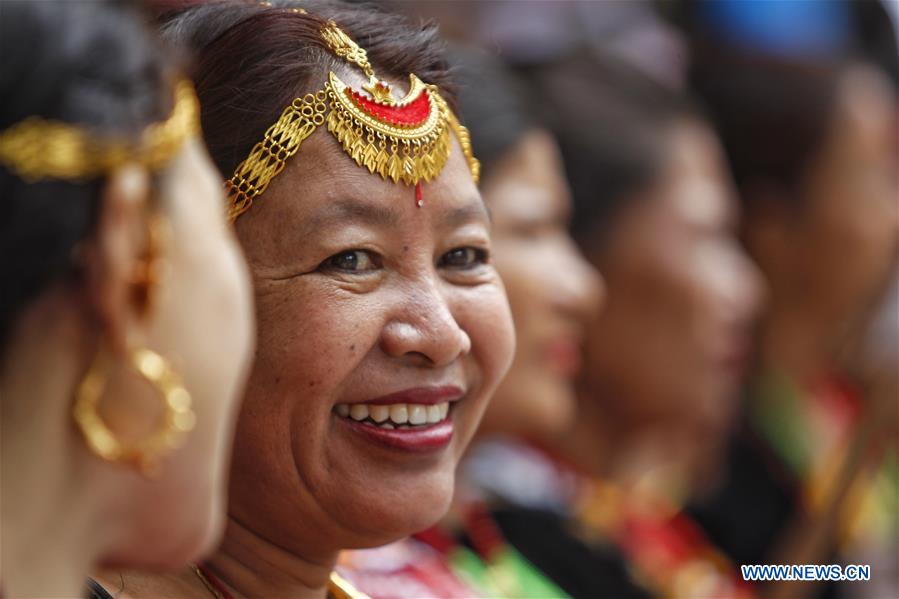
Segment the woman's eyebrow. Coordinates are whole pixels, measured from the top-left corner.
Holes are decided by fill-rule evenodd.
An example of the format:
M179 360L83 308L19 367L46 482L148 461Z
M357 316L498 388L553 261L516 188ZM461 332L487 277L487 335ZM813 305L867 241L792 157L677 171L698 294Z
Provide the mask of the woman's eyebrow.
M322 229L350 224L361 224L384 228L395 226L399 223L401 216L397 211L391 208L364 201L352 199L342 199L327 204L305 220L299 232L304 236L308 236Z
M456 228L474 222L482 222L488 225L492 223L492 218L489 209L479 196L473 196L465 204L445 209L440 209L440 223L443 227L450 228Z

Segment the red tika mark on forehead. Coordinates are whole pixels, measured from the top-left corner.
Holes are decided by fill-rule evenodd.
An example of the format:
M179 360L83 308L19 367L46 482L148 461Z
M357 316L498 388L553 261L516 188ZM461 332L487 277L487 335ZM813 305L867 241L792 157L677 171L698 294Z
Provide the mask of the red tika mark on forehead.
M378 103L371 99L353 90L347 88L348 93L356 105L368 114L380 121L394 125L406 127L418 126L424 122L430 114L431 107L427 91L422 92L418 97L408 104L403 106L390 106Z

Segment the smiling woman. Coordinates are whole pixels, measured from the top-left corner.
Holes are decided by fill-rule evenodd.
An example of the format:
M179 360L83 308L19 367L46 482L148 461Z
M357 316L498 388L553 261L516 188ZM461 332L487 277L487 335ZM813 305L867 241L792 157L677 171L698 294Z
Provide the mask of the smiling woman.
M223 547L198 571L234 596L324 597L339 550L384 544L429 526L445 513L452 495L455 468L478 423L486 403L512 359L513 333L506 297L490 257L490 219L475 184L477 164L469 154L467 132L456 122L434 29L410 29L401 20L359 6L304 2L301 10L289 5L206 4L168 17L164 31L196 48L195 76L206 140L224 179L230 179L230 210L253 275L258 323L258 349L239 421L231 475L230 520ZM143 580L150 595L209 596L195 573L180 578ZM139 587L135 577L126 576L126 589Z

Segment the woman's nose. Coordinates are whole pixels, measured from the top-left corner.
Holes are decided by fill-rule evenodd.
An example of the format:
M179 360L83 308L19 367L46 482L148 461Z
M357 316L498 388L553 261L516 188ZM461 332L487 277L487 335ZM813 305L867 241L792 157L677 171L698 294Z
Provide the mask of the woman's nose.
M606 290L604 281L599 271L585 259L573 242L565 244L551 272L555 275L552 284L552 300L561 310L580 321L589 320L597 315L605 301Z
M445 295L441 290L438 282L430 281L412 293L406 293L383 328L380 341L382 349L391 357L400 358L409 358L433 366L444 366L471 352L471 341L469 336L456 320Z
M744 323L752 320L763 306L767 296L767 287L761 272L752 260L747 256L740 254L734 258L730 273L730 278L725 288L725 293L730 313L734 320Z

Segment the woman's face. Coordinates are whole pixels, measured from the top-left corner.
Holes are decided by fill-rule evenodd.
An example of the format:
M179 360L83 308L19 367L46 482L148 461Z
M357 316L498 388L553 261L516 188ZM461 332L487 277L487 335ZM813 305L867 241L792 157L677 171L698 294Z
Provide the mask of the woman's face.
M238 427L231 483L231 516L259 536L306 557L312 548L324 557L334 550L383 544L429 526L444 514L452 497L455 466L477 426L488 399L509 366L514 345L512 325L505 293L492 262L489 217L456 140L448 161L438 179L423 185L424 206L416 207L413 188L385 181L353 163L327 131L314 133L236 226L254 278L258 323L258 348Z
M178 567L210 550L220 538L226 511L226 480L235 420L252 351L253 337L252 297L247 267L224 217L222 185L200 141L191 139L162 178L161 205L171 233L161 248L166 270L156 292L148 319L146 346L166 357L183 379L184 386L192 395L197 427L187 436L186 445L162 462L159 479L143 480L138 508L146 513L130 520L140 523L140 530L133 531L128 548L113 558L132 566ZM148 401L159 402L158 395L137 384L123 391L131 394L148 393Z
M829 335L831 339L843 324L869 308L890 277L896 257L899 220L897 205L899 173L897 147L896 99L887 81L877 72L857 67L845 76L832 129L821 151L811 163L800 189L802 206L799 216L790 222L788 252L779 262L792 266L790 277L811 310L820 316L819 321L836 330Z
M589 256L600 269L607 284L608 302L589 334L585 377L592 389L600 391L611 416L623 418L626 422L675 421L698 424L704 429L727 426L737 388L748 354L748 329L760 296L759 276L738 245L735 235L736 213L732 190L726 176L717 142L706 127L694 122L683 122L671 128L665 139L667 162L659 179L622 209L601 248L591 251Z
M545 132L533 131L522 138L495 167L482 187L494 221L493 237L495 264L505 284L516 328L517 347L511 369L494 396L485 414L482 429L487 433L526 434L554 434L571 424L577 406L572 380L580 369L584 327L601 305L601 288L598 273L581 256L567 230L571 202L558 151L552 138Z

